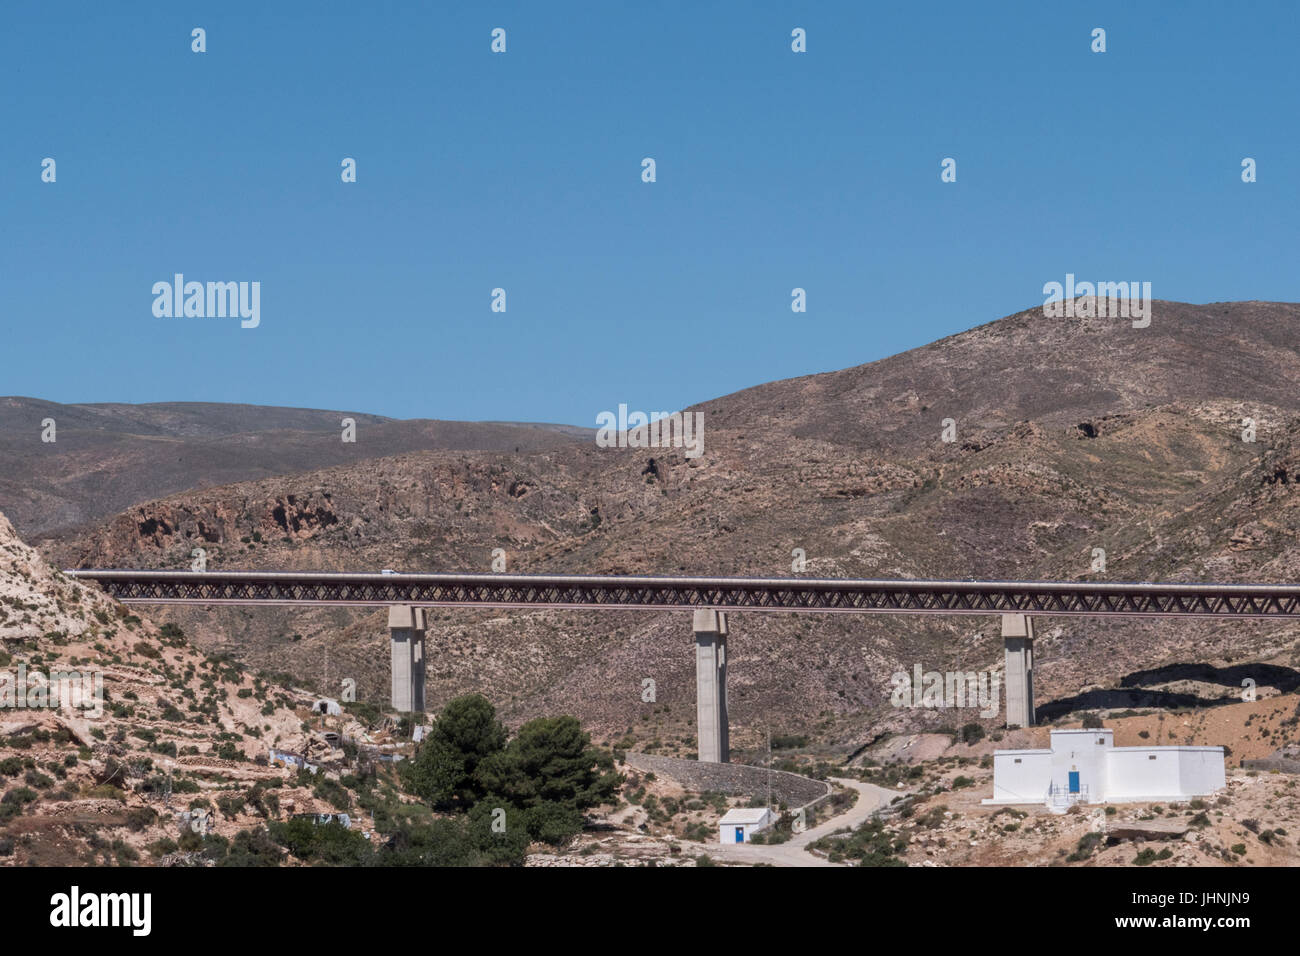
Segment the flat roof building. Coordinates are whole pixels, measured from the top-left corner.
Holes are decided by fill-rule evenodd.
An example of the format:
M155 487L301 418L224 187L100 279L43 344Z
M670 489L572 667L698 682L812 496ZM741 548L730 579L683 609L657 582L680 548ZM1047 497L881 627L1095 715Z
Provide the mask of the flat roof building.
M1074 803L1173 802L1210 794L1226 785L1223 747L1200 746L1114 747L1112 730L1106 729L1051 730L1049 749L999 750L994 752L994 794L983 804L1041 804L1062 812Z
M719 822L719 843L738 843L749 842L752 835L769 827L776 821L776 816L770 808L734 808L727 811Z

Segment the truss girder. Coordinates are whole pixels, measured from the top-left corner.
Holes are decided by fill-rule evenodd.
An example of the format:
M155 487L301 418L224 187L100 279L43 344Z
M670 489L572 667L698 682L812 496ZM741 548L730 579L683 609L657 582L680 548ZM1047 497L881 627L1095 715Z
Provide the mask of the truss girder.
M663 609L709 607L764 611L983 615L1013 613L1057 616L1194 616L1267 618L1300 616L1300 586L1135 583L709 578L606 576L407 574L396 575L299 572L194 572L91 569L64 572L70 576L98 584L113 597L130 604L412 605L458 607Z

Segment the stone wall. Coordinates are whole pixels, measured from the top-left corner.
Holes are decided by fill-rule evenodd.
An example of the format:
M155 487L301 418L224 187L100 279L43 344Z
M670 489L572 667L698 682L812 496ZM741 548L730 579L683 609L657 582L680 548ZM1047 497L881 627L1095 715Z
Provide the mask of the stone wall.
M1300 774L1300 759L1272 756L1267 758L1251 759L1242 760L1243 769L1269 772L1274 771L1290 774Z
M1241 762L1243 769L1269 772L1274 771L1290 774L1300 774L1300 746L1293 745L1281 747L1265 758L1255 759L1246 759Z
M829 783L789 772L733 763L714 763L629 752L624 759L625 766L639 771L673 779L686 789L695 792L709 791L766 799L770 779L772 799L776 803L784 803L789 809L808 808L830 797L832 789Z

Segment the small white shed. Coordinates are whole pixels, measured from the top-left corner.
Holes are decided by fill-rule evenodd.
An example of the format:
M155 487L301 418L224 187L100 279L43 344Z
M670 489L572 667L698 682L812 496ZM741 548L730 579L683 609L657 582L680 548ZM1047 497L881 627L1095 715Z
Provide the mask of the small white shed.
M313 713L336 716L342 714L342 709L339 703L335 700L327 698L322 698L315 701L312 706Z
M732 808L719 821L719 843L729 844L749 842L752 835L769 827L776 822L776 816L770 808Z

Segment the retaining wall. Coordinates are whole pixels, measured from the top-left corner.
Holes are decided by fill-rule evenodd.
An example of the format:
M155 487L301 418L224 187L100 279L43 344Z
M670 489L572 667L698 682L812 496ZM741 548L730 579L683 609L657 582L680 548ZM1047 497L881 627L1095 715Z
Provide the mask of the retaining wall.
M833 789L829 783L793 773L740 764L705 762L637 753L627 753L624 760L625 766L643 772L671 778L688 790L699 792L711 791L766 799L770 780L771 793L774 801L785 804L789 809L809 808L829 798Z

